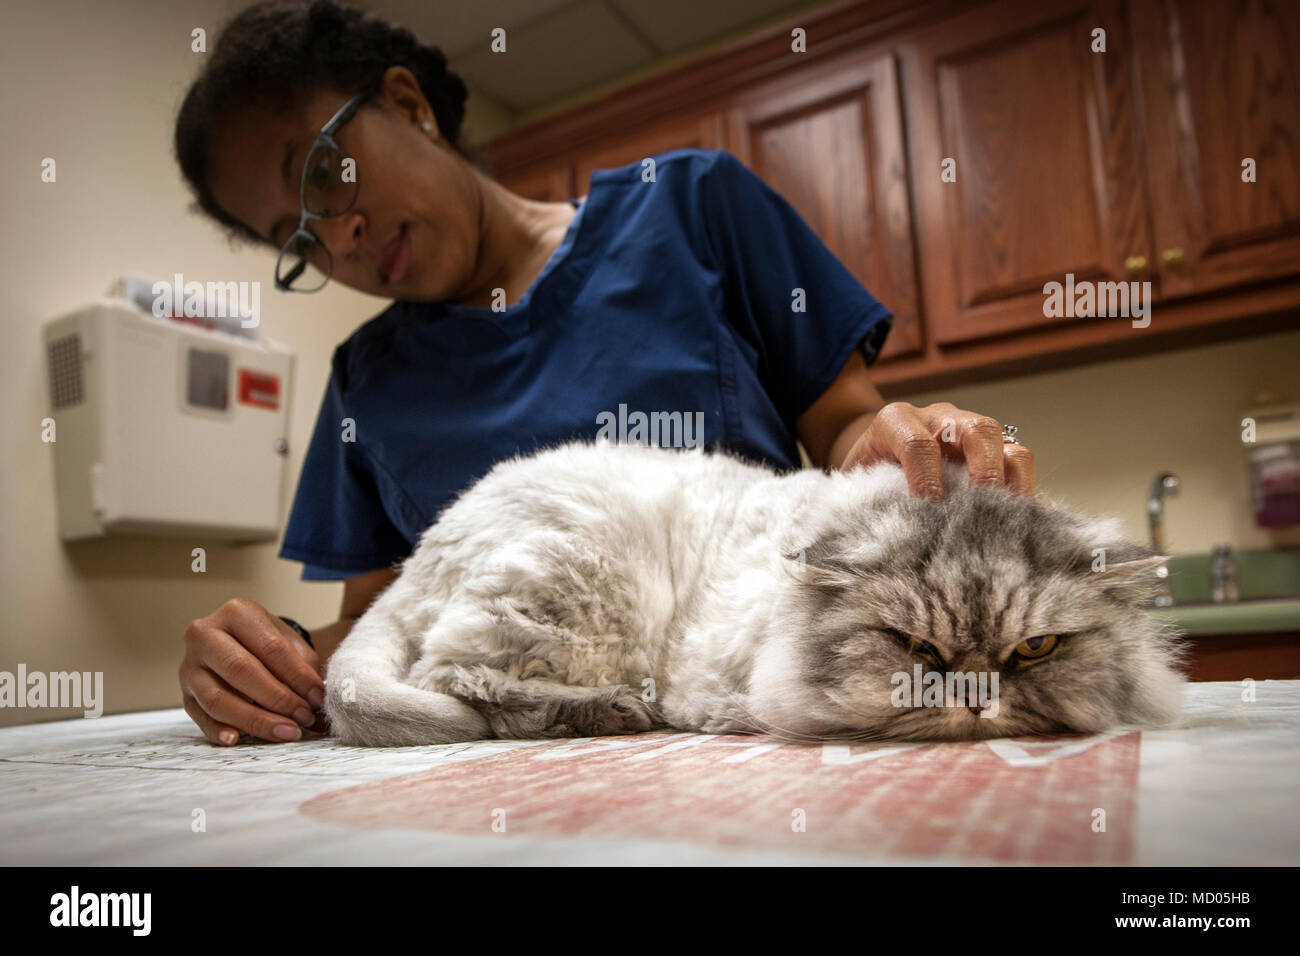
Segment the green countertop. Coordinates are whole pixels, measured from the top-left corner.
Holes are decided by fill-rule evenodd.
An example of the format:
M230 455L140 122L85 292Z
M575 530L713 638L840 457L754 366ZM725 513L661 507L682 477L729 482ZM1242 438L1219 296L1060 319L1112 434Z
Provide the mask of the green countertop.
M1238 635L1277 632L1300 631L1300 597L1268 600L1253 600L1224 604L1188 604L1154 611L1157 616L1176 625L1188 635Z

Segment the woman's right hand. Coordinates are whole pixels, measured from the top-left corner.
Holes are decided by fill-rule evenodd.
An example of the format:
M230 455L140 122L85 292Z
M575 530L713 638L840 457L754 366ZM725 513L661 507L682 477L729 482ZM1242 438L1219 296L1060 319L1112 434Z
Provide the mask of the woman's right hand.
M303 727L312 727L324 698L323 664L314 650L289 626L253 601L238 598L227 601L215 613L191 622L184 633L185 655L178 671L185 710L212 743L234 745L242 732L273 742L301 739Z

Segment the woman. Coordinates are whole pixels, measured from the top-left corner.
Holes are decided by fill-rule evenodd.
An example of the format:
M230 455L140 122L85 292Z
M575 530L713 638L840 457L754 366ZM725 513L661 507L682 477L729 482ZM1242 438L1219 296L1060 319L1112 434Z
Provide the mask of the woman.
M276 287L310 292L329 279L398 301L339 345L280 554L305 563L304 578L345 580L339 620L308 632L249 600L235 599L189 625L180 677L186 710L213 743L233 744L241 731L268 740L294 740L318 718L324 663L443 506L501 458L576 437L595 437L603 423L656 413L703 425L694 440L785 469L799 465L796 439L819 467L847 468L888 458L904 466L913 494L939 496L941 458L965 460L975 483L1005 483L1021 493L1034 489L1033 455L1019 444L1006 443L996 420L947 405L885 404L868 375L892 317L840 264L786 202L726 152L676 151L619 170L597 171L583 200L548 204L518 197L480 173L457 145L467 90L438 52L397 27L334 3L276 3L251 7L229 24L179 112L176 131L177 158L202 210L234 233L278 251Z

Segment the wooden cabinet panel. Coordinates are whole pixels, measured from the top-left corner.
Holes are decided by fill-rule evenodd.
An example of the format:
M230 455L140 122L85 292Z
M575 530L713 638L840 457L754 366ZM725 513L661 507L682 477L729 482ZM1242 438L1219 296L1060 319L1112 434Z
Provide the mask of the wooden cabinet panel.
M496 178L503 186L515 193L529 199L550 202L563 201L573 197L573 174L571 166L565 164L537 167L529 167L500 175Z
M1186 667L1189 681L1230 681L1238 683L1247 677L1256 680L1286 680L1300 678L1300 632L1236 635L1193 636L1186 639L1188 650Z
M942 345L1062 322L1117 322L1121 319L1045 318L1043 285L1073 274L1076 280L1130 281L1125 259L1150 252L1144 170L1137 145L1128 35L1119 3L1036 1L987 5L901 40L926 305L931 335ZM1093 29L1106 30L1106 53L1091 51ZM954 160L955 181L944 182L944 160Z
M918 352L922 343L903 129L895 62L891 53L868 58L854 57L793 75L753 89L728 114L730 151L788 200L838 258L896 317L880 359Z
M648 126L603 145L598 144L588 148L579 154L574 164L576 188L581 196L586 194L592 172L597 169L617 168L669 150L685 148L717 149L722 147L722 130L720 117L716 113L669 120Z
M1163 290L1169 295L1189 294L1300 273L1300 4L1290 0L1231 3L1164 0L1133 4L1134 30L1139 46L1152 189L1155 243ZM1255 160L1255 183L1242 181L1244 159Z

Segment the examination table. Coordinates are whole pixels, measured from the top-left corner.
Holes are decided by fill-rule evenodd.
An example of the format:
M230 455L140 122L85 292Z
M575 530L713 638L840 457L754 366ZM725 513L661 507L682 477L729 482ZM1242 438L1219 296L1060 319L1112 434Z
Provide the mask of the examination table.
M1188 684L1184 712L1177 727L1139 733L935 744L805 745L758 737L665 733L577 740L495 741L383 750L346 747L331 738L220 748L207 743L181 709L0 728L0 864L507 864L982 863L1192 865L1300 864L1300 681Z

